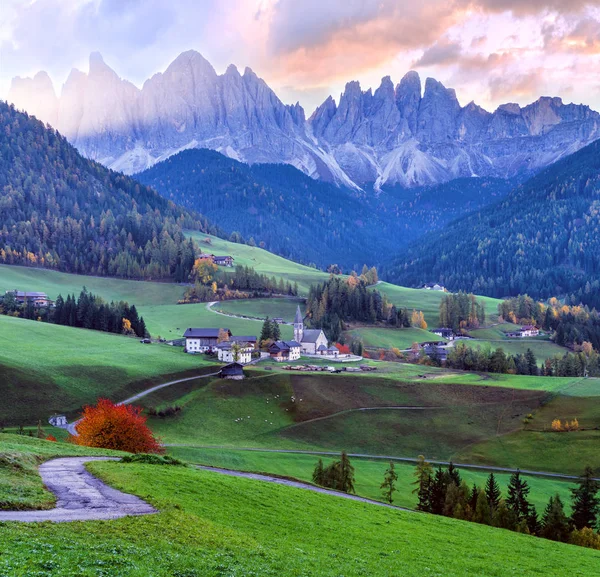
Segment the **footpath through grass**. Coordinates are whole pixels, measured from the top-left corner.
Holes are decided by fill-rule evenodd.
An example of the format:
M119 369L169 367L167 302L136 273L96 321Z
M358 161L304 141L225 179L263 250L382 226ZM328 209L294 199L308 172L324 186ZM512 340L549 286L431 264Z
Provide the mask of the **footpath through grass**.
M0 433L0 510L35 509L49 509L55 505L54 495L45 489L37 469L41 463L52 458L74 456L121 456L120 452L82 447L65 443L53 442L17 435Z
M600 553L475 524L422 514L398 511L291 488L179 467L109 463L92 463L89 469L117 489L136 494L149 501L162 512L156 515L105 522L24 525L8 522L2 526L3 551L0 557L0 573L16 577L36 575L52 576L189 577L224 575L296 576L317 575L325 577L381 576L470 575L482 577L545 576L567 566L570 576L587 577L600 571Z

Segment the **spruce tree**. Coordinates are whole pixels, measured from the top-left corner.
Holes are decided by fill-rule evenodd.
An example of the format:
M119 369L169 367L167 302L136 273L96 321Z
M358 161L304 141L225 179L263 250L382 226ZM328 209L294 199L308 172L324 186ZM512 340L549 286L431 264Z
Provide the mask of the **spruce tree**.
M488 501L489 508L492 514L497 508L499 504L501 497L501 493L499 485L495 478L494 474L490 473L486 483L485 489L485 493Z
M266 341L271 339L272 337L272 326L268 316L264 321L263 324L260 337L260 341Z
M564 510L563 504L558 494L549 500L543 515L540 534L542 537L556 541L565 542L568 540L570 529L569 522Z
M473 513L474 513L476 509L478 496L480 492L480 489L478 488L476 484L473 484L470 494L469 499L469 505Z
M431 512L431 488L433 480L430 474L426 477L422 477L419 479L418 494L417 492L418 497L417 510L425 512Z
M529 509L527 520L527 525L530 535L539 535L541 528L536 508L532 503Z
M398 476L395 470L394 462L390 460L389 466L386 470L384 476L384 480L380 487L382 491L385 501L391 504L393 503L393 494L396 490L395 484L398 478Z
M431 507L432 513L440 515L443 513L446 496L446 492L448 487L448 477L446 472L439 466L435 473L431 487Z
M576 529L580 530L587 526L592 529L596 528L597 519L600 512L600 500L598 493L600 489L600 485L594 478L592 467L586 467L583 476L577 481L578 487L571 489L572 499L572 511L571 520Z
M508 496L506 500L506 504L509 510L516 516L517 523L528 518L530 505L527 499L530 489L527 482L520 477L520 470L511 475L508 487Z
M279 341L281 338L281 333L279 325L276 321L272 321L271 326L271 338L275 341Z
M340 470L339 489L347 493L355 493L354 484L354 468L351 464L346 452L344 450L341 454L341 458L339 464Z
M324 468L322 459L319 459L316 465L312 475L312 479L315 484L320 485L324 485Z
M450 462L447 471L448 483L454 483L458 488L461 484L461 478L459 470L455 467L451 460Z

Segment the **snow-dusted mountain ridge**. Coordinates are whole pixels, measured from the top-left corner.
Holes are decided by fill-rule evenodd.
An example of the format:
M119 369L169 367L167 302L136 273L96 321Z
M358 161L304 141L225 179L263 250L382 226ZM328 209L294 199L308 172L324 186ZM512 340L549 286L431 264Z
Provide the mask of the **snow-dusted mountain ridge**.
M563 104L562 99L544 97L523 108L515 104L504 104L491 114L472 102L462 108L453 90L428 77L423 91L419 74L410 71L396 86L386 76L376 90L362 91L358 82L349 82L337 104L331 96L307 119L301 105L286 106L260 77L247 67L242 75L234 65L219 76L210 63L194 50L179 55L164 72L147 79L141 90L115 73L96 52L90 56L89 74L73 69L58 97L46 72L40 72L33 78L14 78L7 100L59 129L84 155L129 174L138 172L183 149L194 147L210 148L247 163L290 163L311 176L353 187L392 184L411 186L443 182L466 176L489 176L509 178L534 172L600 138L600 115L585 105Z

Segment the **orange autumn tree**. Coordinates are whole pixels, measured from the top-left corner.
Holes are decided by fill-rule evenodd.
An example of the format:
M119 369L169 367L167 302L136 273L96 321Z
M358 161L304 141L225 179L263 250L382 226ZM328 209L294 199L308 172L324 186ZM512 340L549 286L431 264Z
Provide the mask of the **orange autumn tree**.
M142 414L142 408L129 405L118 405L107 399L99 399L96 406L84 406L83 416L76 426L78 436L70 436L70 441L78 445L126 451L133 453L160 453L165 452L146 424L147 417Z

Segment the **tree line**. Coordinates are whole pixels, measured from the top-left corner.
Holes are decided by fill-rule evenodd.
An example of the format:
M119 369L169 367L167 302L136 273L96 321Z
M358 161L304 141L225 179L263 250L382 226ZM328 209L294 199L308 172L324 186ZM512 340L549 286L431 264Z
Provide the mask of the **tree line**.
M313 327L323 329L330 341L344 342L342 333L346 328L346 323L353 322L369 324L385 324L391 326L407 327L414 326L425 329L427 326L422 311L410 311L406 308L399 308L389 302L386 295L371 286L378 282L377 269L364 266L360 276L353 270L348 277L342 277L332 274L328 280L310 287L307 302L307 314Z
M0 263L44 267L72 273L142 279L169 279L181 282L186 280L194 262L194 244L183 235L184 228L219 233L203 216L184 210L127 176L110 170L95 162L85 158L56 131L4 102L0 102L0 237Z
M554 540L600 549L600 534L593 531L597 528L600 512L599 483L595 480L592 468L587 467L576 483L576 487L571 489L571 516L566 514L562 500L558 494L551 496L541 518L529 499L530 487L519 471L514 472L510 478L505 499L493 472L489 475L484 488L475 484L470 488L462 478L459 471L451 462L446 470L440 466L436 470L420 455L415 472L415 490L418 500L417 509L425 512L488 525Z
M414 243L384 270L389 281L409 286L416 286L434 280L443 282L446 286L498 298L526 293L541 300L558 294L591 307L600 308L600 236L597 232L598 226L597 202L600 189L600 142L596 141L578 152L552 165L525 183L515 188L505 199L494 205L456 220L438 233L431 234Z
M468 294L462 291L455 294L445 293L442 297L439 307L439 319L440 327L451 328L456 332L462 329L477 328L485 323L485 306L483 302L479 300L471 293Z
M20 305L11 292L3 296L0 303L0 314L16 316L31 320L37 320L65 326L75 327L127 335L133 335L144 338L149 336L143 317L139 315L135 306L123 301L109 303L100 297L88 291L84 286L78 297L68 294L66 298L59 294L53 307L36 308L30 301Z

